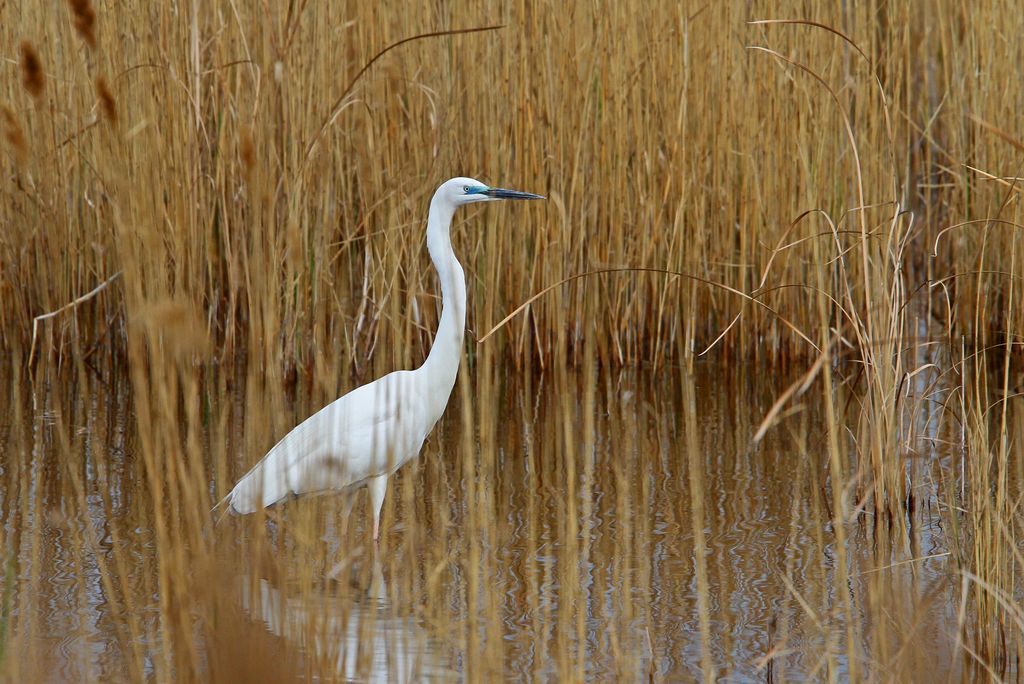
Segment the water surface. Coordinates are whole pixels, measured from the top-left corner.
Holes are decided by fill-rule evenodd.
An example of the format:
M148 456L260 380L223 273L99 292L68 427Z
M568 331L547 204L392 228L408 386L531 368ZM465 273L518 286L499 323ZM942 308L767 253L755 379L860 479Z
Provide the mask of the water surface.
M914 417L935 440L907 459L915 491L913 511L896 525L864 509L846 523L848 584L838 587L827 440L818 394L809 391L757 445L751 439L775 400L798 376L763 367L697 363L692 374L675 367L643 371L473 377L471 370L421 456L394 479L385 510L385 536L378 549L368 542L362 494L348 518L340 496L287 503L269 519L230 519L212 529L218 601L238 612L229 624L298 678L331 671L343 678L379 681L484 678L686 680L701 676L704 646L719 674L733 681L786 681L847 675L850 642L877 677L958 673L958 613L943 522L940 470L952 468L932 415ZM139 461L130 383L120 375L92 373L63 385L19 382L3 415L0 505L12 596L10 657L50 680L125 679L126 650L140 653L150 677L160 673L162 592L156 557L162 543L154 525L153 484ZM241 382L225 393L208 392L200 443L203 451L229 451L228 469L237 474L258 457L237 447L278 437L274 422L257 416ZM302 387L275 422L297 421L320 406ZM196 627L198 656L225 679L209 644ZM698 535L706 546L704 577L697 572ZM216 466L203 462L212 498ZM848 494L856 501L864 491L851 476ZM702 640L700 596L710 629ZM256 419L265 433L252 436Z

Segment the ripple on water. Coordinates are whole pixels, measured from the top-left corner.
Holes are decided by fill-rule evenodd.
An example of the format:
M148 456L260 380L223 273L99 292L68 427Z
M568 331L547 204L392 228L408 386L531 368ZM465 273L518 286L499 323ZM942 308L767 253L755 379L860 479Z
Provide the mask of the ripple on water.
M395 507L385 547L391 554L378 573L391 588L385 604L322 592L298 597L288 581L252 580L256 563L243 554L245 538L227 540L219 551L247 575L239 583L238 599L259 623L303 654L331 653L340 675L378 680L460 677L479 655L465 652L469 625L501 639L500 661L493 669L522 678L555 678L565 672L565 660L582 653L584 673L595 679L644 679L650 670L670 681L699 676L702 653L692 491L703 493L708 645L729 681L762 681L766 674L758 665L773 646L788 650L779 661L790 680L812 671L828 644L828 634L813 623L823 615L833 633L844 628L835 583L836 550L828 510L820 420L813 405L754 447L750 440L775 396L793 380L756 371L734 372L697 364L697 415L688 422L678 372L599 374L593 416L595 435L582 435L585 393L569 386L570 428L565 427L565 389L536 380L530 400L518 396L514 376L490 426L477 414L473 437L490 428L496 442L495 477L483 485L490 505L484 516L468 516L474 490L464 480L462 414L458 396L415 470L399 476L411 478L417 501ZM116 585L130 596L146 635L159 635L159 599L155 577L157 546L149 521L147 490L133 463L131 429L115 424L116 436L101 434L106 421L93 420L82 438L90 445L86 509L64 521L36 521L32 506L22 525L42 530L40 568L28 568L30 543L19 546L20 581L28 585L27 573L42 572L41 595L28 602L63 679L116 670L123 658L116 625L92 549L112 568L118 557L129 572ZM949 559L941 557L886 571L894 590L937 603L920 629L923 643L939 644L959 618L943 592ZM14 464L0 460L0 477L17 470L38 472L39 486L0 491L8 537L18 516L12 514L32 491L69 491L60 468L43 468L53 444L41 438L42 447L12 450L40 460ZM864 596L867 573L910 556L906 549L875 550L857 522L850 537L851 583L842 590ZM937 507L920 505L915 556L945 554ZM344 556L352 544L336 518L329 518L314 539L331 557ZM472 546L489 576L480 577L479 615L470 615L466 595L472 576L467 551ZM273 548L297 544L289 535L286 522L267 524L265 542ZM862 602L854 610L858 634L871 634L869 611ZM245 420L228 422L243 434L230 436L232 444L245 444ZM486 531L467 529L468 520L490 517ZM40 422L44 431L63 418L50 410ZM408 593L422 586L439 587L436 595ZM112 484L106 493L99 488L100 472ZM311 620L320 626L318 639L309 638ZM685 431L689 422L698 426L695 441ZM567 499L570 472L577 501ZM439 586L409 577L443 578ZM149 659L160 644L143 644ZM222 401L245 407L234 395ZM98 541L82 545L86 532ZM923 488L920 502L935 494ZM840 647L835 662L845 666ZM589 488L589 502L577 498Z

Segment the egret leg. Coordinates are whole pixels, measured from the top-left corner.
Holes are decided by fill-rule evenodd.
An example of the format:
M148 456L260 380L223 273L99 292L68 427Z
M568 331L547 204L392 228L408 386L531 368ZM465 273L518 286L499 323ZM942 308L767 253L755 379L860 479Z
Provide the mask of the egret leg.
M370 479L368 486L373 512L373 538L376 542L379 538L379 527L380 513L386 493L388 484L388 475L384 474Z
M352 510L356 501L356 491L349 490L344 492L343 511L343 519L347 521L351 515Z
M344 500L342 506L343 511L341 516L340 531L339 535L342 540L347 539L351 517L351 512L355 504L357 492L349 490L343 493ZM337 562L327 574L326 578L331 581L337 581L341 575L342 571L348 568L351 558L349 557L344 557Z
M357 491L348 490L344 492L343 497L342 511L340 528L342 538L346 537L348 532L350 523L352 510L356 501Z

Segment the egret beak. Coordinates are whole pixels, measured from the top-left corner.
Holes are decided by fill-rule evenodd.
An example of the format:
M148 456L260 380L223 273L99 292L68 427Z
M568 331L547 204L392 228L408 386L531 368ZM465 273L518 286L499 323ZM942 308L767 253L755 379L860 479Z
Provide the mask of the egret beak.
M497 188L489 188L481 193L482 194L492 199L507 199L524 200L547 199L543 196L530 193L513 190Z

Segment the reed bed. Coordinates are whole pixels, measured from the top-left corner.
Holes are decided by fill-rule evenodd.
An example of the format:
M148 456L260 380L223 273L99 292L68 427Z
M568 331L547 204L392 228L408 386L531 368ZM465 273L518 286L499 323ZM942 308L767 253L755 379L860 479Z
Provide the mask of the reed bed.
M6 562L0 630L0 670L13 679L43 679L68 663L85 676L157 681L340 678L374 671L373 658L327 636L351 628L368 644L386 628L412 645L384 649L405 674L483 680L512 675L546 679L804 676L838 679L1019 678L1022 626L1020 344L1021 208L1023 16L1012 2L793 3L411 4L398 11L363 3L75 3L0 5L6 76L0 87L0 343L9 351L2 532ZM467 357L450 411L420 464L400 476L384 509L395 530L374 553L360 518L327 499L214 527L208 510L250 464L295 423L354 385L424 358L440 309L422 235L428 196L444 177L463 175L549 195L544 205L466 212L452 230L470 289ZM699 416L718 401L706 361L731 387L746 388L729 407L732 453L760 465L765 453L799 455L777 493L792 505L779 514L778 615L762 615L769 640L743 661L718 605L729 577L716 533L724 490ZM651 553L669 535L670 558L692 576L694 591L653 595L666 566ZM79 604L43 618L38 600L48 576L69 584ZM98 651L73 640L50 648L54 621L69 634L90 627L109 636ZM662 380L624 389L619 369L637 366ZM40 570L55 537L70 553L53 572ZM445 663L405 662L399 653L439 651ZM749 389L748 369L779 378ZM949 660L924 660L920 648L948 650ZM545 292L478 344L510 311ZM510 628L509 606L527 605Z

